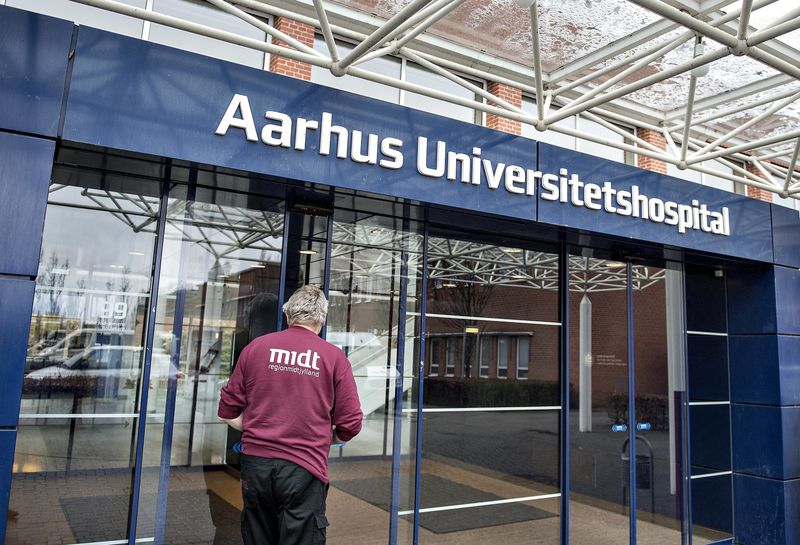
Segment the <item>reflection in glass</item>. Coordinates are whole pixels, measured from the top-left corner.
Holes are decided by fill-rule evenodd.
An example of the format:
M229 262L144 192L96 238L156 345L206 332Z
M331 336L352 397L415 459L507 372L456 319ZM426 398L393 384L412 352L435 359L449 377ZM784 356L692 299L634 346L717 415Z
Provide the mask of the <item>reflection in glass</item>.
M243 348L256 337L276 330L284 215L282 201L203 188L179 186L171 192L165 233L156 317L156 337L169 352L171 373L151 389L145 440L144 473L141 488L141 504L167 514L160 523L146 517L138 523L138 538L154 538L170 543L240 542L239 517L241 498L239 482L225 468L237 468L238 458L232 448L241 436L216 418L219 394Z
M639 265L632 266L634 322L635 378L635 408L637 431L637 539L645 543L667 542L680 543L683 530L683 522L688 520L688 514L683 460L685 449L684 427L686 399L685 362L683 343L684 321L683 308L683 276L680 270Z
M69 543L121 539L127 535L130 482L140 389L150 387L167 373L166 354L159 350L153 351L151 385L142 385L144 343L159 196L55 184L51 185L32 315L14 465L10 508L18 514L8 524L7 544ZM63 173L57 169L53 179L64 178ZM42 524L42 512L47 512L47 525ZM128 180L128 187L136 187L136 180ZM107 516L92 516L100 511Z
M537 542L556 544L560 540L559 428L560 412L558 292L558 262L556 254L442 237L429 238L427 319L426 378L423 384L423 430L421 480L420 543L443 543L476 544L500 542L516 545L530 543L530 535L537 535ZM528 381L529 356L533 353L538 365ZM445 367L443 375L434 371L442 360Z
M626 265L619 262L574 256L570 258L569 285L570 345L570 416L570 543L577 545L613 545L629 542L629 519L630 491L628 440L629 412Z
M419 311L418 291L421 285L423 239L414 223L404 226L401 220L371 216L359 217L346 211L337 211L333 221L329 296L330 302L326 338L345 352L351 362L365 418L362 432L344 447L332 449L330 457L331 486L328 499L330 526L327 543L338 545L385 542L389 533L392 503L402 509L413 509L416 430L415 407L410 401L415 365ZM396 520L399 543L411 543L413 536L411 521L405 516ZM399 476L393 489L392 462L399 464Z

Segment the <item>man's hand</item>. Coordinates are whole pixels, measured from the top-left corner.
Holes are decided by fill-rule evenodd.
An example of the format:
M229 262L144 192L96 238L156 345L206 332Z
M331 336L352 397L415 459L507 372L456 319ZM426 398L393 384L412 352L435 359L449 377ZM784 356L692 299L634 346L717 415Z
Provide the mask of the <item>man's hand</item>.
M220 420L226 423L233 428L238 431L243 432L243 413L234 419L230 419L220 418Z
M331 446L342 446L347 443L346 442L338 438L336 431L336 427L332 426Z

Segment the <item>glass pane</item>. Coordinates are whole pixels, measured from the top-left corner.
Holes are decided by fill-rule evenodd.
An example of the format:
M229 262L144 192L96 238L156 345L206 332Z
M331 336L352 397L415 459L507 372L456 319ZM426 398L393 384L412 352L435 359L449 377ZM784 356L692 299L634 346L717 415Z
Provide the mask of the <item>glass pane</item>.
M242 349L256 337L277 330L277 322L284 212L282 201L215 190L179 186L171 192L162 262L155 329L156 344L168 352L170 373L151 388L147 420L145 454L138 533L140 539L163 537L165 543L210 543L224 538L226 543L240 543L241 487L237 476L225 468L238 469L238 454L232 449L241 436L217 418L220 389L224 386ZM159 525L150 513L166 513Z
M637 540L646 543L680 543L683 529L688 518L683 457L685 450L684 426L686 401L685 368L683 341L683 276L681 271L647 266L634 266L632 270L633 289L635 370L635 410L637 430Z
M626 162L626 153L619 149L585 140L581 140L579 147L581 152L619 162ZM584 118L579 118L578 123L578 129L584 132L615 142L626 143L625 138L617 133L598 123Z
M135 180L127 179L125 192L51 184L31 324L13 474L10 509L18 513L6 537L8 544L94 542L127 538L131 475L142 377L144 347L159 199ZM165 372L163 351L153 350L151 384ZM108 187L123 183L123 179L108 177ZM61 179L64 173L57 169L53 179Z
M429 239L426 367L446 350L450 372L444 377L428 374L424 382L421 487L420 543L440 543L479 544L493 542L526 545L535 534L539 543L559 543L559 433L560 407L558 342L559 322L541 322L541 318L558 318L558 264L556 254L436 236ZM531 380L517 381L518 351L534 354L538 364ZM519 338L527 340L529 348L519 347Z
M627 283L625 263L586 257L570 257L570 391L570 543L576 545L617 545L629 541L630 482L628 441L629 405L627 334Z
M264 53L237 45L158 24L152 24L150 28L149 39L154 42L257 68L264 68ZM194 0L155 0L153 7L154 11L242 36L262 41L266 40L265 33L234 15L222 11L205 2Z
M364 416L363 431L344 447L333 447L329 458L331 481L328 503L331 523L328 533L328 543L336 545L365 544L385 542L389 536L390 514L393 501L400 511L413 510L416 445L416 405L412 400L411 392L414 381L419 313L418 291L421 285L423 240L415 223L405 228L402 220L375 216L355 217L347 211L337 211L334 216L329 298L330 306L327 328L327 340L341 347L352 364ZM398 543L411 543L414 537L411 519L401 516L398 520ZM393 489L393 459L400 460L398 486ZM407 282L407 296L403 299L402 282Z
M362 96L366 96L394 103L399 103L399 89L376 83L349 75L338 77L332 75L330 70L312 65L312 81L316 83L355 93ZM381 57L359 64L358 68L397 79L401 78L401 62L399 58L391 57ZM327 55L330 53L322 36L316 36L314 45L315 49ZM341 41L336 41L337 48L340 58L352 51L353 46Z
M522 136L543 142L574 150L576 149L576 141L575 137L566 135L549 129L543 132L539 132L531 124L522 124ZM522 109L527 113L533 115L538 115L537 112L536 102L532 99L523 96L522 105ZM555 123L555 125L575 130L576 116L571 116L559 121ZM558 110L551 108L545 113L545 116L549 115Z
M138 38L142 35L143 22L139 19L122 15L98 8L80 4L67 0L6 0L5 5L35 12L68 20L83 25ZM121 3L140 8L144 8L147 0L120 0Z
M449 80L438 74L429 71L409 61L406 65L405 79L409 82L420 85L446 93L474 101L477 97L469 90ZM414 108L436 113L443 116L471 123L476 123L476 112L472 109L407 91L404 95L404 105ZM472 82L479 87L484 85L479 82Z

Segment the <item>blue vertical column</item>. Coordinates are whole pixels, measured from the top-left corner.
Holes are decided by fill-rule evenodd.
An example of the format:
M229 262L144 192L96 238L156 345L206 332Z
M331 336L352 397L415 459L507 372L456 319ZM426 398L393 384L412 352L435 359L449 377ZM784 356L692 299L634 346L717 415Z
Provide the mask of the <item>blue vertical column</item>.
M2 390L0 397L0 516L0 543L4 542L15 441L35 282L38 267L45 208L55 145L53 141L0 132L0 237L0 310L0 383Z
M797 444L800 433L800 216L794 211L773 205L773 237L775 264L768 266L735 269L728 276L730 372L731 382L735 523L736 542L751 545L800 545L800 449Z
M48 190L67 77L69 53L73 35L73 23L11 8L0 6L0 143L0 310L0 436L0 545L5 541L15 443L32 305L41 244Z

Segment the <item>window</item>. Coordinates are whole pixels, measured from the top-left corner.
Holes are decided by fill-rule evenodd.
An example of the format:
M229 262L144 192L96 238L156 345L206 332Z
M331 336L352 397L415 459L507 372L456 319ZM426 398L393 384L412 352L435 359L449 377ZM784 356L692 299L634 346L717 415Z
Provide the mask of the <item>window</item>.
M264 69L265 53L241 46L161 25L153 24L150 29L149 37L151 41L244 65ZM234 15L224 12L206 3L193 0L155 0L153 10L157 12L261 41L267 40L265 33Z
M530 342L530 338L527 336L521 336L517 338L517 379L522 380L528 379L529 375Z
M415 93L406 92L403 101L404 105L414 108L436 113L443 116L467 122L480 124L481 114L474 109L439 100ZM476 99L475 95L469 90L457 84L438 74L431 72L416 64L407 61L406 66L405 81L417 84L446 93L472 100ZM484 87L484 83L472 80L472 83L480 87Z
M488 336L482 336L480 342L479 376L482 378L488 378L492 352L492 338Z
M510 337L504 336L499 336L497 339L497 378L507 378L508 376L509 349Z
M442 340L434 338L430 342L430 362L429 375L434 376L438 376L440 372L440 365L439 365L441 350Z
M578 151L606 159L629 164L634 164L633 154L607 145L599 144L586 140L579 140ZM631 144L625 137L624 137L601 124L585 118L580 117L578 121L578 129L582 131L614 142ZM625 131L633 133L633 130L626 127L622 127Z
M702 184L708 186L727 191L734 191L734 182L716 175L706 173L702 173ZM702 162L702 166L706 168L721 172L728 175L734 174L733 169L717 160L711 160Z
M312 81L319 84L397 104L400 102L400 93L399 89L377 83L353 76L347 75L340 77L336 77L327 69L312 65ZM400 80L401 76L402 61L396 57L381 57L359 64L358 68ZM351 52L354 46L336 39L337 50L341 58ZM316 35L314 45L314 49L328 55L329 51L323 37Z
M70 0L6 0L5 5L12 7L19 8L71 21L83 25L138 38L142 36L143 21L135 18L129 17L98 8L75 3ZM145 8L146 0L119 0L123 3L139 8Z
M532 126L528 124L522 124L522 136L543 142L569 149L575 150L577 146L575 137L566 135L552 130L547 130L541 133ZM522 104L522 108L525 112L533 115L537 115L537 109L535 100L527 97L523 97ZM553 125L571 129L575 129L575 116L571 116L557 122ZM556 110L552 108L544 114L545 116L553 114Z
M458 345L457 344L460 340L460 338L454 337L448 337L446 341L446 359L445 376L455 376L455 365Z

